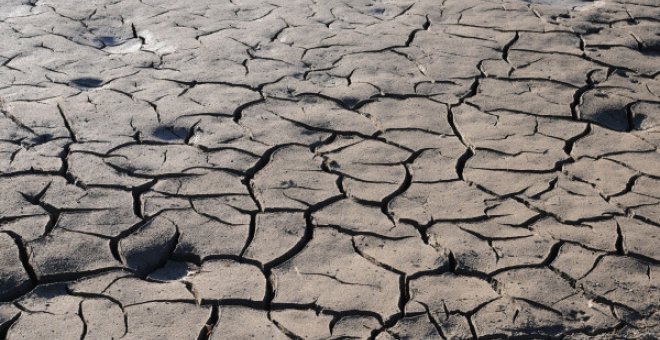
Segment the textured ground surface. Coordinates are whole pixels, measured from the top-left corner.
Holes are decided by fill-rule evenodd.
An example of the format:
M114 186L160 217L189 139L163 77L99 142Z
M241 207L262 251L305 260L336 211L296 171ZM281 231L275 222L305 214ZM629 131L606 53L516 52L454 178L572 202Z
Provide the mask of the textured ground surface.
M0 337L11 339L280 339L293 338L460 339L515 336L655 338L660 332L660 9L657 0L577 1L564 0L502 1L498 0L354 1L276 0L191 1L127 0L103 1L4 0L0 8Z

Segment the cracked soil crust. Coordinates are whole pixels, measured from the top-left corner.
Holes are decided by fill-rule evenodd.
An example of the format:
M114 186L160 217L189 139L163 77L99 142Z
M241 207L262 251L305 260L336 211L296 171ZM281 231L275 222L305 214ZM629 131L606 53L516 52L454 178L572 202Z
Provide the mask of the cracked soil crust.
M218 0L3 0L0 9L0 339L474 339L478 338L655 339L660 336L660 9L659 0Z

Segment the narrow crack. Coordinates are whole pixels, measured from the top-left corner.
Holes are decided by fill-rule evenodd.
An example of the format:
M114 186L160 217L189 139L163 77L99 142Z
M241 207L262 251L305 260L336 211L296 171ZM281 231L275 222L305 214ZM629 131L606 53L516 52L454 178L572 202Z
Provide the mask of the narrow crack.
M518 40L519 38L519 33L520 32L516 31L514 36L510 41L505 44L502 50L502 59L508 64L510 64L508 57L510 49Z

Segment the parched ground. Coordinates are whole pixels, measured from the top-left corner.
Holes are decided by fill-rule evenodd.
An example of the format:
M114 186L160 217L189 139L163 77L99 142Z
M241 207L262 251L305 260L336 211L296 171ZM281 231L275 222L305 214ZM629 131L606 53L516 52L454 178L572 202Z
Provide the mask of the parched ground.
M420 0L217 0L77 0L3 0L0 9L0 339L458 339L519 337L656 339L660 334L660 12L659 0Z

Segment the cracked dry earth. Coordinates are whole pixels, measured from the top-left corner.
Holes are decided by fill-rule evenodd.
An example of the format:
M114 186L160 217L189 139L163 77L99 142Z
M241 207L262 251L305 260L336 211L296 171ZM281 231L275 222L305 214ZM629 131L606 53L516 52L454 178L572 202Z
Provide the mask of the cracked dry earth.
M0 6L0 337L10 339L334 339L610 338L656 339L660 332L660 154L660 4L655 0L578 1L566 0L447 0L397 1L233 0L227 1L123 0L105 1L5 0Z

